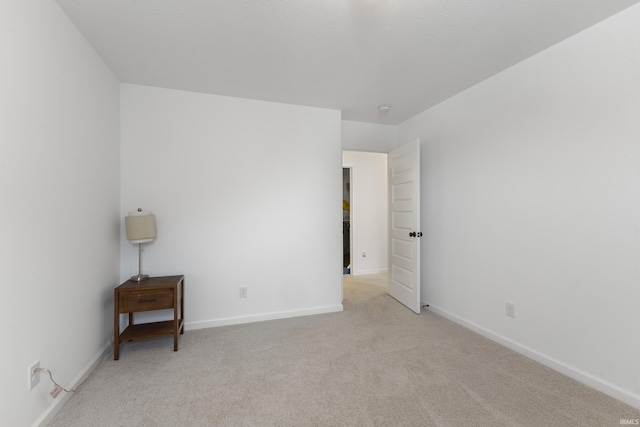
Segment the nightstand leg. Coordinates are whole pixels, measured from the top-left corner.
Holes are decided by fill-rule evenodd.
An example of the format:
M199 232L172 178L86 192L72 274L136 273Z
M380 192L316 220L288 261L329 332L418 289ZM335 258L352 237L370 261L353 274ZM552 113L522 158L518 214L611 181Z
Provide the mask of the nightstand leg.
M120 329L119 320L120 319L119 312L118 297L116 292L114 300L114 360L119 360L119 332L120 334L119 327Z
M174 351L178 351L178 337L179 333L178 328L179 323L178 314L178 298L179 290L178 285L174 288L173 297L173 306L174 310L173 317Z
M182 326L180 329L180 334L184 334L184 277L180 285L181 286L180 299L180 323Z

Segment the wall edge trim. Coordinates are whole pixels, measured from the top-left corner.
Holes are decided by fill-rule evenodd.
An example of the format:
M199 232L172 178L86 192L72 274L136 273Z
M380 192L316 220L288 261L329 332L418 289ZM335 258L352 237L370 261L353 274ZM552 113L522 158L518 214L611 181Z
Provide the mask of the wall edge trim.
M209 328L242 324L298 317L321 314L325 314L343 311L343 304L317 307L306 309L274 312L252 315L231 317L192 322L185 323L185 331Z
M640 396L629 390L624 389L612 383L606 381L596 376L519 343L447 311L434 306L430 304L427 310L432 312L510 349L551 369L622 402L640 410ZM422 300L421 304L423 307L428 303Z

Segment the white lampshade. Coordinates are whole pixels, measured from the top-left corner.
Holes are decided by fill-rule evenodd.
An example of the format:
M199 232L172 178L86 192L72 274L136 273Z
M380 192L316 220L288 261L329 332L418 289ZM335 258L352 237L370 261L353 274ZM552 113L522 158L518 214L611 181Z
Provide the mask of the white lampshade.
M125 218L126 238L132 243L144 243L151 242L156 236L156 220L154 215L150 212L144 212L140 210L136 212L129 212Z

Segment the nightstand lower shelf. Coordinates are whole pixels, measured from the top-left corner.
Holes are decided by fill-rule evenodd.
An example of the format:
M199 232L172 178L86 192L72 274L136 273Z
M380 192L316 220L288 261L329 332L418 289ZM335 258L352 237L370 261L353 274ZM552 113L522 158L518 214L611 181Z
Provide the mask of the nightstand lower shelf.
M174 322L170 320L169 321L165 321L141 324L129 325L120 335L120 341L128 341L136 339L157 337L160 336L173 335L174 331ZM183 321L179 319L178 327L178 331L183 331Z

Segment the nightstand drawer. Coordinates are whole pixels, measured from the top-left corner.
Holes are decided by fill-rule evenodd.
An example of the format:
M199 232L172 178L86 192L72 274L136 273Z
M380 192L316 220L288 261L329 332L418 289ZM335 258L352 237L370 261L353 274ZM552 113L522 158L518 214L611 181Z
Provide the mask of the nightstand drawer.
M147 291L127 292L120 293L120 313L126 313L164 309L169 309L174 307L174 296L172 290L151 290Z

